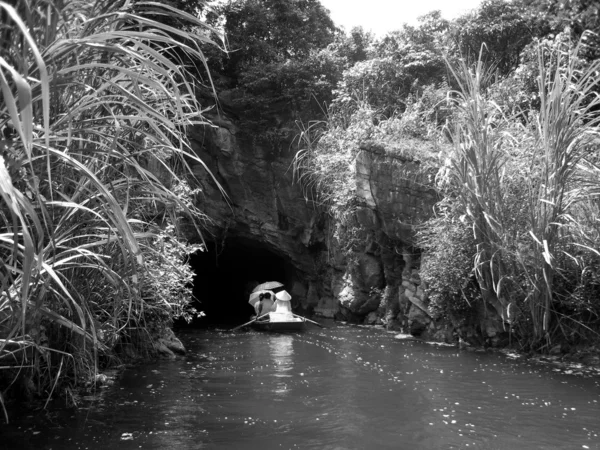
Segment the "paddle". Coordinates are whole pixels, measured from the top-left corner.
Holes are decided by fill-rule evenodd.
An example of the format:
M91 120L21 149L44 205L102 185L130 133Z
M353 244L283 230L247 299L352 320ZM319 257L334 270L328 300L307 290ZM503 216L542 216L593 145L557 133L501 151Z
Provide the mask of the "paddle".
M317 322L313 321L302 316L300 316L294 313L292 313L295 317L302 318L304 320L314 324L322 328L325 328L322 325Z
M248 325L268 315L270 313L267 313L250 321L234 328L230 331L234 331L238 329Z

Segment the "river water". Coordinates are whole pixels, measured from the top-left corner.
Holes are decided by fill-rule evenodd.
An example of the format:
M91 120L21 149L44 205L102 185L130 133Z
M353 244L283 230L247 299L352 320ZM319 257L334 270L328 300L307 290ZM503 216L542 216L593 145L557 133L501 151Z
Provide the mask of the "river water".
M86 398L78 411L54 409L47 412L14 417L10 424L0 426L0 449L395 449L600 449L600 372L576 367L564 368L500 354L473 352L401 338L380 328L353 326L330 322L323 330L314 326L299 334L273 334L250 331L230 332L223 329L184 330L177 333L189 352L178 360L139 365L125 370L113 386L103 389L98 396Z

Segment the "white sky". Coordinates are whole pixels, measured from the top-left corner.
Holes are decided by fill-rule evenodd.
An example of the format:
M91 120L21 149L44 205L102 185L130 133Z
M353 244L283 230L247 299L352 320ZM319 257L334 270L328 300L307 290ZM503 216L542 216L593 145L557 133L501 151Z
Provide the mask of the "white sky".
M371 31L379 38L389 31L400 29L403 23L416 26L418 17L434 10L440 10L444 19L453 19L475 8L480 4L482 0L320 0L321 4L330 11L332 19L337 26L342 26L348 31L355 26L361 26L367 31Z

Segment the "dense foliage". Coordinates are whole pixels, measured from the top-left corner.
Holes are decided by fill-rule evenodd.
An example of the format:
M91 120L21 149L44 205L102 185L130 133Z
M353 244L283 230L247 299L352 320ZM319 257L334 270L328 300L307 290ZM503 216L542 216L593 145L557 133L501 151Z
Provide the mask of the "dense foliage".
M270 136L278 136L280 126L272 123L300 118L304 120L318 117L332 98L331 94L341 74L345 62L338 56L327 49L334 42L337 31L327 11L318 0L231 0L215 5L212 13L208 14L209 21L222 27L227 40L228 52L209 51L210 70L220 91L228 91L229 104L241 115L244 122L256 130L267 130Z
M534 34L535 19L527 14L526 9L502 0L485 0L479 8L457 19L453 24L453 36L458 53L473 60L477 59L483 47L484 51L482 56L487 65L495 67L499 75L507 75L518 67L521 53L526 45L532 41Z
M333 22L318 0L297 0L291 1L269 0L234 0L220 6L217 12L223 20L230 53L222 62L222 72L236 79L251 67L264 64L283 63L288 60L299 60L307 57L315 50L322 49L332 42L335 29Z
M306 127L300 135L301 149L296 158L297 175L314 198L318 198L335 219L341 246L352 243L352 206L356 204L353 161L365 142L376 140L385 148L404 147L406 154L420 161L436 160L439 170L436 186L444 197L435 216L423 224L417 236L423 251L422 276L428 286L431 312L436 317L450 317L456 325L478 311L493 310L523 348L547 351L558 343L568 348L600 335L600 305L597 301L600 248L598 229L598 65L595 54L596 36L583 31L596 28L594 8L583 2L548 2L491 0L455 21L445 21L436 11L423 17L417 27L406 26L370 43L363 57L344 70L326 121ZM393 138L380 134L393 123Z
M473 256L476 251L476 243L471 229L467 226L464 211L460 214L452 208L460 208L460 205L446 199L438 205L436 216L428 221L426 226L419 230L418 235L419 244L425 254L421 267L420 277L426 284L429 291L429 309L435 319L451 319L456 325L470 318L481 301L481 295L474 275Z
M184 264L187 253L198 250L179 240L176 226L181 215L189 216L200 226L204 215L195 209L187 182L189 162L197 159L190 151L185 136L185 126L204 122L195 94L196 78L174 60L173 48L195 61L203 61L202 47L212 44L201 21L166 4L140 1L53 2L21 1L14 6L0 1L0 86L1 90L0 113L0 199L0 405L7 389L48 396L56 392L73 392L98 373L99 365L131 343L150 342L149 325L159 330L169 326L175 316L188 313L190 270ZM167 16L189 24L194 33L183 31L155 19Z

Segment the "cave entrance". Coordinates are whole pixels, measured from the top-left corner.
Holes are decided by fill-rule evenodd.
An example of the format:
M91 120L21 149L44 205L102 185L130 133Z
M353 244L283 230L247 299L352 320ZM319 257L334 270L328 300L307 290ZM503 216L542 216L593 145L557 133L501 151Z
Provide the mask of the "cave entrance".
M239 325L249 320L254 311L253 307L248 303L249 294L256 285L268 281L281 281L289 291L292 284L294 269L289 260L278 255L264 244L253 240L241 238L227 238L223 245L207 241L207 251L194 254L190 259L190 265L195 274L193 292L198 302L195 306L197 310L205 312L206 316L194 322L195 326L212 325Z

